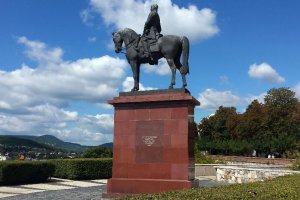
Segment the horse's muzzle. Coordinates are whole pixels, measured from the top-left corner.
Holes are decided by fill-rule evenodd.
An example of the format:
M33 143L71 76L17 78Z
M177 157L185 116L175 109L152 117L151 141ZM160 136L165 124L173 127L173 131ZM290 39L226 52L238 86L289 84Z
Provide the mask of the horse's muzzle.
M118 53L122 50L120 48L116 47L115 50L116 53Z

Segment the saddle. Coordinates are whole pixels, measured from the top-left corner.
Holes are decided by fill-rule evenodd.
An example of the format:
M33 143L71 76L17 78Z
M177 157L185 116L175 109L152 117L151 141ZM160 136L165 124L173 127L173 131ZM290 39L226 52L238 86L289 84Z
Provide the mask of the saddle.
M155 60L152 56L155 52L159 52L159 47L157 43L158 39L163 36L161 35L163 34L159 34L156 39L148 37L144 35L139 35L138 39L136 43L136 50L143 55L147 57L150 59L149 64L153 65L156 64L157 64L158 60Z

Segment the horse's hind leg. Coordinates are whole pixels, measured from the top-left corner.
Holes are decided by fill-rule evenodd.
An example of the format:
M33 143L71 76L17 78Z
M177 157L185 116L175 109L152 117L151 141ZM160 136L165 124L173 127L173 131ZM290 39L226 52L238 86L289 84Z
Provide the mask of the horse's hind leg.
M181 63L180 62L179 56L178 59L175 59L175 64L178 70L180 71L182 79L182 88L185 88L187 86L186 77L186 73L182 72L181 68L183 67Z
M186 74L182 73L181 72L182 80L182 88L185 88L187 85L186 78Z
M172 73L171 83L170 84L169 89L173 89L174 84L175 86L176 72L176 66L173 59L167 59L167 61Z

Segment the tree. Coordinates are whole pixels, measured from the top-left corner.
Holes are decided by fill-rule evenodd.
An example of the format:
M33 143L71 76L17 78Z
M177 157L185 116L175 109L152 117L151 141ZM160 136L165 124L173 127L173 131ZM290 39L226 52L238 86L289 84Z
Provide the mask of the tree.
M243 152L249 153L249 146L246 142L242 140L241 136L237 129L237 127L241 120L241 115L236 112L236 108L232 107L222 107L221 105L214 115L207 118L202 119L201 123L199 125L200 141L199 139L198 145L201 150L208 150L212 153L233 154L238 153L236 154L241 154L243 149L248 149Z
M266 117L266 112L265 108L263 104L258 102L258 100L255 100L250 103L245 112L242 116L239 125L237 126L237 130L241 136L242 139L248 141L257 152L258 153L265 152L269 152L269 145L267 145L264 141L268 138L265 138L266 127L264 125L264 121Z
M297 142L296 143L296 147L295 151L296 149L299 153L300 151L300 102L298 102L298 103L295 110L292 115L292 119L297 125L297 129L298 129L296 137Z
M113 154L111 148L99 146L96 147L92 148L90 148L88 149L83 152L82 157L87 158L107 158L112 157Z
M287 88L270 89L264 99L267 115L264 122L267 128L266 132L267 136L270 140L269 143L271 152L277 152L281 154L285 153L285 151L295 148L295 141L299 140L300 125L299 121L297 117L299 110L299 100L295 97L295 93Z
M202 119L201 123L199 124L200 136L201 137L203 137L211 139L217 139L222 140L231 138L234 135L232 131L234 130L238 122L238 117L236 112L236 108L232 107L223 107L221 105L214 115L207 118Z
M241 123L239 124L239 128L241 133L243 137L250 139L256 139L260 138L261 134L262 129L263 131L263 121L265 117L265 110L263 105L256 100L255 100L251 102L251 103L247 108L245 113L243 114L243 118Z

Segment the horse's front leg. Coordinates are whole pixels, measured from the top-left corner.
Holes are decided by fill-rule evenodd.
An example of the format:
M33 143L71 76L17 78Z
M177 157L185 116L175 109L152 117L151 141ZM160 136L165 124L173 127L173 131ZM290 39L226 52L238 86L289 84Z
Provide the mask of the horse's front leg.
M131 68L132 68L134 83L134 85L131 91L138 91L139 89L139 64L136 63L138 62L132 62L134 61L130 62Z
M169 89L173 89L174 84L175 86L176 72L176 67L174 62L173 59L167 59L167 61L172 73L170 87L169 85Z
M138 63L136 63L136 68L137 74L135 86L136 90L139 90L140 74L140 64Z

